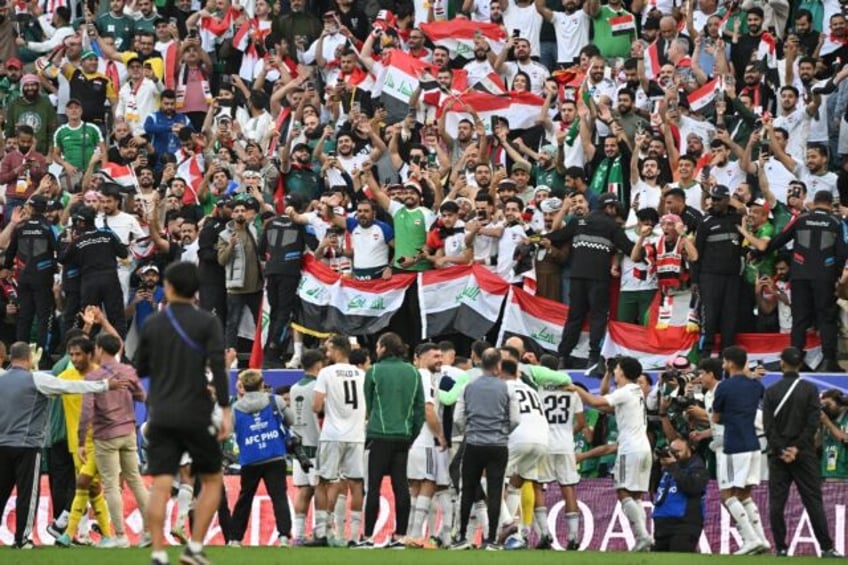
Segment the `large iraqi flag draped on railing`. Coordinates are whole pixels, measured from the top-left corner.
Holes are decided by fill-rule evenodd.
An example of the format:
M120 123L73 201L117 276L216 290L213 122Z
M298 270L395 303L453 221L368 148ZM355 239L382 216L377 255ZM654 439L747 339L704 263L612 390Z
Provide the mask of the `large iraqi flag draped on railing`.
M301 300L304 326L319 331L330 331L347 335L367 335L377 333L389 326L392 317L403 305L406 291L415 280L416 274L395 274L388 280L359 281L343 277L308 254L304 260L304 266L298 292Z
M513 286L510 290L504 310L503 320L497 342L502 345L506 339L513 336L520 336L531 341L542 351L556 354L561 339L563 328L568 315L568 306L555 301L533 295L517 287ZM588 355L588 333L584 327L577 345L571 356L578 359L586 359Z
M439 117L446 112L446 129L452 136L456 136L459 122L464 119L474 122L472 115L466 110L466 105L470 107L480 116L489 134L491 119L496 116L506 118L509 122L510 130L520 130L533 127L538 119L544 102L542 98L531 93L523 92L513 92L506 95L497 95L484 92L469 92L447 100L439 110Z
M474 59L474 52L473 54L475 33L480 33L487 42L495 54L499 54L506 44L506 33L498 24L475 22L463 19L453 19L455 20L425 23L420 26L422 31L434 45L444 47L449 50L451 58Z
M421 311L422 339L456 332L476 339L485 336L497 323L503 302L511 285L481 265L474 264L424 272L419 275L419 302Z

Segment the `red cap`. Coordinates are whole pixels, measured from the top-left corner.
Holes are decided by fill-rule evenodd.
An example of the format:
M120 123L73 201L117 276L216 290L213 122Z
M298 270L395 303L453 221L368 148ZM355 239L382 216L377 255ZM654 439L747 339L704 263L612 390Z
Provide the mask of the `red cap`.
M7 68L15 68L22 69L23 65L20 59L16 57L12 57L6 60L5 64Z

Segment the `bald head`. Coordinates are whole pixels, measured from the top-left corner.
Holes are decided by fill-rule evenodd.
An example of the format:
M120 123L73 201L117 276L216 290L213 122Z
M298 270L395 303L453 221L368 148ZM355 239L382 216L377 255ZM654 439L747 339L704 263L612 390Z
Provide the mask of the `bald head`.
M484 351L481 357L481 366L484 372L487 372L497 376L499 372L501 359L501 355L498 349L491 347Z
M519 353L519 358L521 358L525 352L525 347L524 342L522 338L518 336L514 336L506 339L505 345L516 349Z

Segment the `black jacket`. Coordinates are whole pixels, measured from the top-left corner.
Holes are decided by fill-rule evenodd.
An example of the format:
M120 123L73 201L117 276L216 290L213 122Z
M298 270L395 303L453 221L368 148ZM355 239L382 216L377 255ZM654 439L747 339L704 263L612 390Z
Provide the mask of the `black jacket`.
M844 241L842 224L832 215L822 210L815 210L810 213L804 214L786 226L783 231L770 240L768 246L769 251L781 248L790 241L794 241L793 246L791 280L835 280L841 272L848 256L848 247Z
M110 230L91 229L83 233L72 242L65 253L62 262L79 266L81 280L94 275L113 274L117 279L117 258L128 258L128 247L123 244L115 233Z
M610 277L610 258L618 250L629 256L634 245L627 237L621 227L610 217L600 210L596 210L581 218L573 218L564 227L545 236L554 246L558 247L571 242L571 277L602 281L608 281Z
M224 268L218 263L216 246L220 235L226 227L228 220L221 218L210 218L204 225L198 236L198 245L199 271L201 279L203 285L210 285L214 286L218 283L223 289L225 282L225 273Z
M820 405L818 391L815 385L807 381L801 380L797 372L786 372L784 377L766 390L763 400L763 423L771 454L779 456L784 448L792 446L810 453L815 453L815 437L820 421ZM797 379L797 385L776 417L775 412L788 390Z
M281 215L270 220L266 225L260 238L258 249L260 260L265 262L265 275L273 275L300 276L303 256L306 246L306 236L304 226L297 224L287 215Z
M19 277L19 282L26 282L40 284L52 284L56 266L58 243L52 228L43 216L39 215L34 217L17 227L12 234L10 243L5 255L5 269L12 269L17 261L22 267Z
M693 269L693 281L697 283L699 274L733 275L740 276L742 272L743 258L742 237L737 228L741 225L742 217L733 210L723 214L709 214L704 219L696 233L695 244L699 258Z

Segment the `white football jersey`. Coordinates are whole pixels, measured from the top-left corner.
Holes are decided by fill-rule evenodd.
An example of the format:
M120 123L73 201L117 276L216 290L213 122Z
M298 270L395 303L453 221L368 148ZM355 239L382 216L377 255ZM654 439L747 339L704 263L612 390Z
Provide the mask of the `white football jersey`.
M435 407L433 375L428 369L424 368L418 369L421 378L424 395L425 407L427 403ZM422 425L421 431L414 441L412 447L433 447L435 444L434 437L426 420Z
M558 389L541 389L540 394L543 411L548 424L549 446L548 453L574 453L574 422L577 414L583 413L583 405L581 399L576 393L563 391Z
M519 426L510 434L508 445L538 444L548 446L548 430L547 421L543 412L541 401L537 392L525 383L519 380L509 380L507 383L512 394L516 396L519 405L520 419Z
M365 429L366 409L364 393L365 373L354 365L343 363L338 363L321 369L318 376L314 391L325 394L324 412L324 420L320 438L321 441L332 441L364 443L365 439Z
M713 451L717 451L723 447L724 429L724 425L713 422L713 406L715 394L718 385L711 390L705 391L704 398L705 409L709 417L710 425L712 432L712 441L710 446Z
M320 435L320 428L317 414L312 410L312 406L315 387L317 382L316 378L309 378L305 377L291 387L290 391L291 407L294 414L294 421L291 427L300 437L304 446L317 447Z
M647 413L642 389L635 383L629 383L604 396L610 405L614 407L616 420L619 432L618 439L618 453L622 454L652 451L647 434Z

